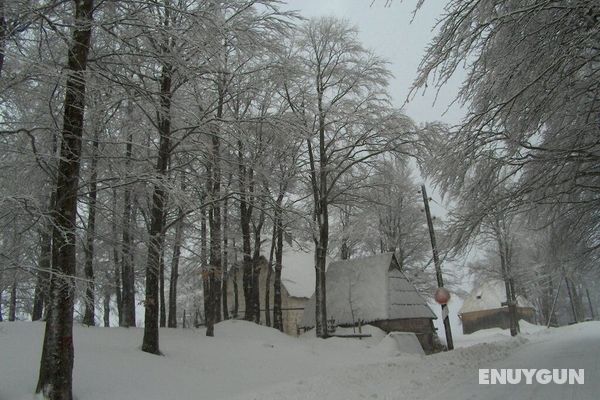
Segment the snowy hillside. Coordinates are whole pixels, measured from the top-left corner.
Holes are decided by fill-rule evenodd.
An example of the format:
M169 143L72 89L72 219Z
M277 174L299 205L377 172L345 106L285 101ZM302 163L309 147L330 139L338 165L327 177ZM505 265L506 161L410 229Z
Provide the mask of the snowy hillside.
M536 346L547 350L554 347L559 339L568 344L571 340L584 344L587 340L600 341L600 322L590 322L568 327L548 330L527 325L521 338L513 339L502 330L485 331L458 338L457 343L461 348L451 352L428 356L405 354L393 349L374 328L367 328L374 336L365 340L334 338L323 340L310 337L292 338L272 329L241 321L229 321L216 325L216 338L205 337L203 330L181 329L161 329L163 356L154 356L139 351L143 331L139 329L75 327L75 345L74 394L78 400L251 399L349 399L372 398L406 399L427 398L442 390L446 383L477 382L477 367L490 368L494 363L514 356ZM18 322L0 324L0 400L31 400L37 377L44 323ZM600 379L592 380L592 374L598 374L598 369L588 368L585 382L597 388ZM600 345L584 356L597 363L600 355Z

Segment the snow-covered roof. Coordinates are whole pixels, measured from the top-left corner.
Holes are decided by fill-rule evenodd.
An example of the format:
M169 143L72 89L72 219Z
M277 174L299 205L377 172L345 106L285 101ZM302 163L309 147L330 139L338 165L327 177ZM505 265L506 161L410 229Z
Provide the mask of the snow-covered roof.
M282 283L290 296L304 298L310 298L315 289L315 271L314 250L308 248L304 249L296 244L289 246L284 244L282 258ZM267 258L270 251L270 242L266 242L262 244L262 252ZM326 263L329 264L329 257Z
M290 296L309 298L314 293L315 287L315 269L314 252L304 251L300 249L292 247L284 246L282 257L282 283Z
M327 315L329 319L333 318L337 324L345 325L361 320L365 322L394 319L429 318L436 319L435 315L414 287L400 270L392 252L369 257L331 262L327 271L326 279ZM314 294L305 307L301 326L312 327L315 323L315 299Z
M475 287L475 288L464 301L463 305L459 311L459 314L478 311L502 308L501 302L502 303L506 302L506 291L504 282L497 280L491 280ZM519 307L529 307L533 308L533 304L523 297L521 296L517 296L517 303Z

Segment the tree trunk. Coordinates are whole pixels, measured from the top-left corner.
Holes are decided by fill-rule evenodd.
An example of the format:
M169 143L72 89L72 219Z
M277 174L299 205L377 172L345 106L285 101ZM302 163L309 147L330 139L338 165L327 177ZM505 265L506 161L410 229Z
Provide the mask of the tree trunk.
M113 189L113 196L112 205L113 209L111 226L113 243L112 250L113 266L114 264L113 275L114 273L113 280L115 287L116 298L118 318L118 325L123 326L124 317L123 310L123 306L121 282L121 275L118 244L118 234L116 218L117 218L117 194L116 189ZM108 300L110 304L110 291L108 291ZM110 280L107 276L107 281L111 281Z
M313 233L313 240L315 244L315 318L316 336L323 338L328 338L326 304L326 278L325 271L326 257L328 248L329 232L328 207L329 203L328 194L328 161L326 149L326 128L325 120L326 112L323 105L323 99L324 85L322 81L322 77L319 72L316 80L317 88L318 128L318 150L319 160L315 159L311 138L307 139L308 152L310 165L310 177L313 195L314 219L318 232Z
M166 310L165 287L165 270L164 251L164 247L165 236L163 232L161 243L163 243L160 253L159 262L159 281L160 315L160 321L159 326L162 328L166 327ZM163 221L163 226L165 223Z
M222 274L221 265L221 209L219 204L221 172L220 169L220 140L218 136L218 128L213 128L211 156L207 170L210 179L208 182L208 191L210 194L209 218L210 232L210 263L208 277L210 289L209 302L208 307L210 312L206 313L207 336L214 336L214 323L219 322L221 318L220 312L221 298L221 292L220 279ZM217 118L220 117L222 106L220 101L219 108L217 111Z
M151 220L150 224L148 254L146 269L145 314L144 336L142 347L142 351L154 354L160 354L159 345L159 308L159 300L158 296L159 284L160 255L163 247L163 234L165 222L166 195L164 183L166 177L171 148L170 142L171 134L171 103L172 91L171 87L172 66L165 62L162 67L160 83L160 106L158 122L160 138L158 158L156 168L156 177L157 181L154 186L150 216Z
M244 319L248 321L255 321L253 297L254 291L253 287L254 283L253 276L253 267L250 230L250 215L248 211L249 208L241 201L241 218L242 242L243 260L242 260L244 303Z
M18 281L15 275L11 288L9 304L9 313L8 320L11 321L16 321L16 315L17 297Z
M238 264L237 249L235 241L235 237L233 241L234 255L234 263L232 267L233 275L233 297L234 301L233 312L233 318L237 320L239 313L239 298L238 275Z
M222 303L223 319L226 320L230 318L229 314L228 305L228 280L229 274L228 267L228 202L225 198L223 206L223 247L222 270L223 270L222 277Z
M109 289L106 289L104 293L103 306L103 319L104 327L110 327L110 307L111 293Z
M179 265L184 223L184 212L182 208L179 209L178 221L176 227L173 251L171 263L171 270L169 286L169 304L168 327L173 328L177 328L177 286L179 274ZM185 189L184 185L182 183L182 189Z
M275 260L274 296L273 327L283 332L282 300L281 287L282 287L281 280L282 263L283 243L282 211L280 207L280 202L278 202L278 207L276 210L276 215L275 222L277 229L276 241Z
M254 289L252 253L251 246L251 231L250 226L253 209L251 198L252 174L252 169L249 170L245 165L243 143L238 139L238 158L239 180L240 204L240 226L242 233L242 252L243 256L242 265L242 274L244 301L244 319L248 321L255 321L253 302Z
M86 243L84 248L85 256L85 261L84 272L86 280L85 301L85 308L83 320L83 324L90 326L95 326L95 293L94 270L93 266L96 216L97 186L97 179L98 175L97 171L98 159L99 137L99 130L96 126L95 138L94 136L91 165L91 172L89 192L88 217L86 235Z
M510 275L510 256L505 237L503 239L500 233L497 234L502 274L505 285L507 303L511 336L516 336L519 330L518 323L517 308L516 299L514 291L514 284Z
M262 208L259 218L258 224L253 226L254 236L254 245L252 261L252 298L251 296L252 302L254 321L255 323L260 324L261 320L260 293L260 280L261 264L262 262L260 254L261 239L262 227L264 226L265 216L264 207L260 207Z
M214 336L214 326L209 325L209 321L215 321L211 314L215 311L212 302L214 297L212 293L212 285L213 281L211 278L212 271L208 264L209 258L209 250L207 232L207 214L206 209L203 208L201 212L202 217L201 220L201 256L202 272L203 290L204 310L206 326L206 336ZM198 320L198 311L197 309L195 319ZM197 326L199 322L195 322L195 326Z
M565 279L567 287L570 303L573 319L574 322L580 322L579 320L575 298L576 298L576 294L574 286L572 281L565 273ZM563 268L563 272L564 274L564 270Z
M132 216L132 206L131 189L128 183L124 190L123 199L124 204L123 208L122 235L121 273L122 295L122 312L123 314L122 323L124 327L136 327L135 280L133 262L133 254L131 230ZM125 160L127 172L131 170L131 165L133 145L133 134L130 129L127 140ZM127 103L127 115L131 116L133 112L131 102Z
M273 265L274 250L276 245L277 229L277 224L274 219L272 236L267 269L266 276L265 292L264 296L265 322L265 326L272 327L271 312L271 302L270 300L271 292L270 288L272 275Z
M328 200L326 196L326 186L324 183L326 179L326 165L321 162L320 181L318 200L316 203L315 217L317 221L318 233L314 241L316 249L315 256L315 283L316 287L315 291L316 325L316 333L318 337L324 338L328 337L326 305L326 259L328 246L329 232L328 207ZM324 148L321 150L321 158L325 157ZM319 146L324 147L324 145Z
M68 54L68 71L64 104L63 125L60 158L57 172L56 193L56 201L52 217L54 221L53 237L52 276L50 283L50 306L48 311L39 377L36 393L42 392L44 398L51 400L72 400L72 374L74 355L72 332L73 328L74 286L73 277L76 273L76 230L77 196L79 180L81 151L81 141L83 132L85 97L85 72L90 45L93 5L93 0L74 1L75 25Z

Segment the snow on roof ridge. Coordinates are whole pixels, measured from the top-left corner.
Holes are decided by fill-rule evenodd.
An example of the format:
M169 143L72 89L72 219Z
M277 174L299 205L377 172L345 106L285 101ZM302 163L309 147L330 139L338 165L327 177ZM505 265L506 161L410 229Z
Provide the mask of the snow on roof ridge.
M462 306L459 311L459 314L478 311L502 308L502 303L506 302L506 292L504 282L497 279L493 279L479 283L474 288L465 299ZM522 296L517 296L517 304L521 307L533 307L532 303Z
M314 291L315 274L314 261L314 253L310 249L306 250L302 247L296 244L291 246L283 245L282 264L282 283L290 296L301 298L310 298ZM262 248L266 250L267 255L270 249L270 241L266 241L262 244Z
M351 324L359 320L366 322L381 320L411 318L436 318L424 299L419 294L402 271L397 268L391 273L397 276L391 276L388 272L391 264L395 258L394 253L389 252L366 257L335 261L330 264L326 274L327 306L328 317L334 319L337 324L346 325ZM307 327L314 326L315 299L314 294L306 305L301 325ZM393 292L389 289L393 285Z

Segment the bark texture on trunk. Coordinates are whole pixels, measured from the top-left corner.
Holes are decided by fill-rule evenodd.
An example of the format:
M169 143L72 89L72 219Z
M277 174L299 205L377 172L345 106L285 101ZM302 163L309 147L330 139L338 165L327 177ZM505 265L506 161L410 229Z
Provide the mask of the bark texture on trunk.
M234 257L232 269L233 281L233 296L234 302L233 309L233 313L232 317L237 320L239 313L239 294L238 279L239 267L236 246L235 237L233 243L234 253Z
M83 324L90 326L95 326L95 287L93 261L94 261L94 254L96 215L98 164L99 130L96 129L93 145L91 167L91 174L89 187L88 204L88 217L86 233L86 241L84 249L85 255L85 259L84 272L86 280L85 301L85 308L83 320Z
M269 252L268 264L267 268L265 289L264 298L265 320L265 325L269 327L273 326L272 325L271 310L271 289L272 275L274 256L274 251L276 243L277 225L274 221L273 227L273 231L271 239L271 244Z
M281 277L282 265L283 241L282 213L279 206L276 219L277 231L275 253L275 266L274 289L274 302L273 323L273 327L283 332L282 297L281 289L282 287Z
M131 228L133 222L132 199L131 187L126 186L124 191L123 198L122 239L121 265L122 305L122 326L127 327L136 327L135 296L135 279L133 263L133 252ZM130 130L126 146L126 153L125 157L126 169L129 171L131 167L133 144L133 135ZM130 101L127 106L127 116L133 113Z
M179 209L178 221L176 225L173 253L171 261L171 267L169 287L169 304L168 323L168 327L173 328L177 328L177 287L179 275L179 267L181 248L183 235L184 217L184 212L182 208Z
M264 207L261 207L262 209L257 223L253 225L254 240L254 244L252 260L252 272L251 277L252 281L251 304L253 310L254 322L260 324L261 320L260 301L260 278L261 266L268 261L260 255L262 227L264 226L265 216Z
M167 197L164 181L166 179L171 147L171 125L172 67L166 62L162 67L160 85L159 134L160 134L159 151L156 168L156 182L154 186L150 216L151 220L150 224L148 254L146 269L145 308L145 321L142 351L153 354L160 354L159 345L159 287L160 257L163 246L165 219L165 212Z
M244 154L244 147L242 141L238 139L238 154L239 184L240 200L239 204L240 210L240 226L242 234L242 282L245 308L244 313L244 319L248 321L255 321L253 302L254 288L252 253L251 238L251 230L250 226L253 209L252 190L253 192L253 172L252 168L245 165Z
M103 321L104 327L110 327L110 305L111 295L110 290L105 290L103 302Z
M123 310L122 294L121 281L121 276L118 242L117 215L117 196L116 189L113 189L113 197L112 202L113 210L111 226L113 244L112 248L113 274L112 279L107 276L107 282L114 281L114 291L116 295L116 300L118 319L118 325L123 327L123 317L124 319ZM108 296L108 309L110 312L110 299L111 293L108 288L105 295ZM107 307L105 302L105 312Z
M166 310L165 287L165 265L164 256L165 238L163 233L161 240L162 246L160 253L159 262L159 288L160 310L160 322L159 324L161 328L166 327ZM163 222L164 227L165 222Z
M228 260L228 202L225 198L223 205L223 247L222 270L223 270L222 277L222 305L223 319L226 320L230 318L229 314L228 303L228 280L229 274L228 267L229 269Z
M54 224L52 244L53 248L52 265L53 274L50 283L49 299L50 303L47 317L39 376L36 392L41 393L45 399L56 400L72 400L72 373L74 356L73 337L74 276L76 272L76 228L77 196L79 180L81 151L81 141L83 133L86 80L85 75L92 31L94 0L74 0L74 27L68 54L68 71L64 107L62 138L56 185L56 200L52 216Z
M209 320L214 321L212 314L214 312L214 308L212 302L213 301L211 271L209 263L209 250L207 226L207 220L208 218L206 208L201 211L202 218L201 219L201 253L202 275L204 310L204 319L207 327L206 336L213 336L214 334L212 326L209 326ZM194 326L199 326L198 313L200 313L196 309Z
M506 295L509 317L510 332L512 336L516 336L519 332L516 297L513 279L511 275L511 261L509 244L500 230L497 238L503 279L505 284Z
M9 313L8 320L11 321L15 321L16 319L17 297L18 281L15 276L15 278L11 286L10 298L9 303Z

